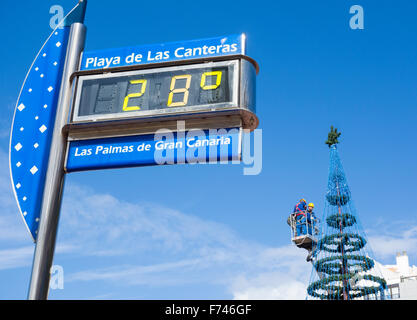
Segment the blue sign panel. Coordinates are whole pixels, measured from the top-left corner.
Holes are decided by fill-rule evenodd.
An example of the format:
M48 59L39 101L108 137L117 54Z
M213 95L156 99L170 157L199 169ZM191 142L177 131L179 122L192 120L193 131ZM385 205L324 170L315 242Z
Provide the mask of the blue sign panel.
M67 155L66 172L88 170L154 165L172 164L239 161L241 156L241 128L224 129L194 130L173 132L161 131L153 134L74 141L70 141Z
M48 38L37 55L26 76L17 102L10 136L9 157L9 164L13 189L20 212L33 239L35 241L39 223L45 179L48 163L50 147L56 112L70 28L70 24L83 16L85 4L79 3L61 22Z
M245 34L231 35L228 36L180 42L175 42L149 45L92 51L87 51L83 53L82 61L80 70L89 70L127 66L156 63L203 58L212 57L245 54Z
M69 28L63 28L55 31L45 44L35 60L27 76L17 103L12 127L9 153L11 176L17 202L21 213L33 238L36 239L36 233L39 223L44 184L55 117L66 50Z

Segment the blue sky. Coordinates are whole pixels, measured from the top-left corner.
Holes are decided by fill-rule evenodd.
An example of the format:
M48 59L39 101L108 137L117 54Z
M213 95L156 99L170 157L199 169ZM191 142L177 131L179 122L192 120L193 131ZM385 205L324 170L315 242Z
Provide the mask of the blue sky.
M92 50L247 33L247 54L259 62L260 70L257 80L257 110L263 137L263 165L261 175L243 176L243 165L184 165L97 171L68 174L66 182L54 263L64 268L64 290L51 290L49 299L168 299L303 298L312 267L305 262L305 253L291 246L289 229L285 221L295 202L301 197L314 202L319 217L322 213L327 182L328 148L324 143L331 123L342 131L339 150L358 213L377 260L386 264L394 264L396 251L408 250L411 263L417 264L416 156L417 80L416 3L412 1L260 1L254 2L215 1L205 4L193 1L171 2L105 1L89 0L85 22L87 29L86 50ZM27 71L40 47L49 34L50 6L59 4L68 12L76 1L7 2L0 13L2 48L0 52L0 95L2 103L0 127L0 299L26 299L34 247L20 216L11 190L7 157L10 127L17 97ZM364 30L351 30L349 8L355 4L362 5L364 14Z

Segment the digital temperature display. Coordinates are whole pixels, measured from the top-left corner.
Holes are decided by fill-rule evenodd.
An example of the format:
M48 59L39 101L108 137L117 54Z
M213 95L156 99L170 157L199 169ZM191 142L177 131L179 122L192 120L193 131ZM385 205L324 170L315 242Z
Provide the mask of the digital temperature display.
M85 121L114 119L147 116L159 114L184 113L236 106L238 101L239 64L237 60L229 61L204 63L189 65L111 73L96 75L79 76L73 119L74 122Z

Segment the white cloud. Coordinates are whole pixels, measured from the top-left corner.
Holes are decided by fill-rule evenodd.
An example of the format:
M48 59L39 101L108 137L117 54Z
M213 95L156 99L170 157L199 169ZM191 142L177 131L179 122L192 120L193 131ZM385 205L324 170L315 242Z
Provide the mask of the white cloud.
M31 243L30 237L25 228L23 224L23 220L18 216L20 215L17 208L17 205L13 203L14 209L15 212L9 212L7 207L2 206L3 203L0 199L0 208L4 209L2 216L0 216L0 242L4 242L7 243L12 242L15 244L27 243Z
M262 268L262 261L268 261L268 254L264 247L257 244L244 241L233 230L222 224L203 219L155 204L145 203L134 203L121 201L108 194L96 194L93 189L67 184L61 215L55 259L59 257L60 263L86 256L93 256L99 258L108 258L106 263L98 264L99 268L66 270L66 281L104 281L121 280L130 285L146 284L159 285L202 282L209 283L215 282L228 284L238 269L242 272L255 266ZM0 150L0 205L3 209L0 218L0 247L6 247L0 254L0 269L9 269L23 266L30 267L33 257L34 246L31 242L18 211L10 184L6 153ZM149 260L149 264L142 263Z
M183 284L187 282L187 279L179 276L173 277L173 272L178 271L183 273L185 269L191 269L201 264L202 260L200 259L191 259L187 260L151 265L122 266L118 265L107 268L103 268L78 272L72 274L65 280L70 281L88 281L105 280L121 282L125 284L134 285L144 284L151 285L171 285L180 283Z
M306 296L306 289L311 274L312 266L305 261L306 251L298 249L292 246L287 246L278 248L267 248L260 253L261 261L260 267L257 271L240 275L234 279L231 285L231 290L234 299L276 299L283 300L304 299Z
M17 268L27 266L29 266L32 261L34 246L26 246L24 247L17 248L2 250L0 250L0 270Z
M206 220L155 204L143 203L132 203L119 200L108 194L98 194L89 188L72 185L67 185L60 221L60 230L59 237L60 241L70 241L76 244L83 244L83 251L87 254L94 254L102 252L112 254L129 253L134 254L151 250L159 250L173 254L187 251L191 255L203 250L209 250L218 246L225 247L231 247L237 245L241 241L230 228L218 223Z
M169 286L189 284L216 285L223 286L225 292L235 299L304 299L312 267L305 260L306 252L291 245L272 247L244 239L228 226L152 203L122 201L109 194L100 194L89 188L72 184L66 184L56 252L60 264L64 264L66 282L110 282L115 285L136 286L144 285L155 286ZM17 210L11 190L7 166L0 166L0 205L3 211L0 217L0 246L6 249L0 251L0 269L7 269L30 265L33 257L33 245L25 245L30 241ZM393 256L397 250L417 251L417 227L410 227L399 234L393 234L386 232L369 237L372 247L378 256ZM73 262L76 258L81 262L89 257L94 257L100 262L83 267ZM0 149L0 163L7 163L7 156Z
M385 221L374 228L366 231L368 238L368 242L377 260L385 260L385 263L391 264L395 264L395 257L398 252L407 251L411 262L417 258L417 221L414 217L416 216L410 213L410 219L405 220L401 217L388 223Z
M369 238L369 242L376 256L380 259L384 259L389 258L394 259L397 252L407 251L408 255L417 255L417 236L411 232L417 228L413 227L395 236L387 235L384 234L371 236Z
M233 290L233 299L240 300L295 300L304 299L306 296L307 281L304 277L303 281L288 277L288 274L279 272L271 272L269 273L263 273L253 278L248 279L247 277L239 277L235 279L232 286Z
M311 270L311 265L305 262L306 252L289 245L275 248L248 241L242 238L227 226L154 204L124 202L108 194L98 194L88 188L68 184L61 217L59 239L61 243L71 243L81 248L79 255L97 255L101 253L120 257L119 263L111 263L66 274L66 282L84 281L106 281L126 285L148 285L155 286L182 285L190 283L221 284L232 297L237 299L247 296L261 299L280 298L303 299ZM151 263L147 264L139 257L147 256L152 251ZM125 259L126 255L132 258Z

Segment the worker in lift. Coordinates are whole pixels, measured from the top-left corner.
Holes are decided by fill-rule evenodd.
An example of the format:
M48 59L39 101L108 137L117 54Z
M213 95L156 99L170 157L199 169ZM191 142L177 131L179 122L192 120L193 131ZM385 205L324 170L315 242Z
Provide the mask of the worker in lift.
M311 235L313 235L314 226L316 219L314 212L314 205L313 203L309 203L307 209L306 215L307 223L307 233Z
M307 223L307 230L308 234L313 236L313 235L315 224L317 220L314 213L314 205L313 203L309 203L307 209L306 215ZM310 261L313 259L313 255L317 255L317 251L315 251L315 248L316 242L313 242L312 247L307 249L308 251L308 255L306 259L308 263Z
M295 214L296 226L296 232L297 236L301 235L306 234L306 216L307 204L305 199L302 199L295 205L293 213Z

